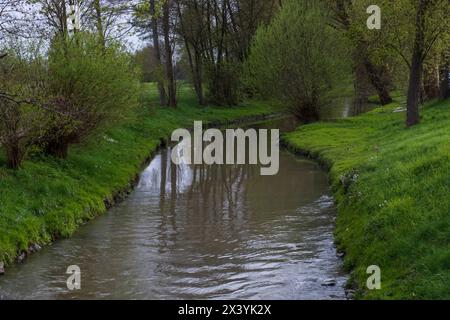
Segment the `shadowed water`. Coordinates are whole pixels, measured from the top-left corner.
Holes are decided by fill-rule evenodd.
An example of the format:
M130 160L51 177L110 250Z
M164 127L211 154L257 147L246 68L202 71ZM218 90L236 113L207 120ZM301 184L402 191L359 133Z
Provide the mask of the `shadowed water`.
M161 151L142 173L138 185L129 198L102 216L80 228L72 238L59 241L31 256L23 263L8 268L6 276L0 278L0 294L7 298L60 299L252 299L345 299L343 287L346 279L333 244L333 226L336 212L325 173L312 162L281 152L279 174L275 176L260 176L258 166L174 166L170 160L170 148ZM81 267L81 290L69 291L66 286L66 268L72 264ZM292 120L263 125L268 127L293 126ZM331 278L336 280L336 286L323 286L324 281Z

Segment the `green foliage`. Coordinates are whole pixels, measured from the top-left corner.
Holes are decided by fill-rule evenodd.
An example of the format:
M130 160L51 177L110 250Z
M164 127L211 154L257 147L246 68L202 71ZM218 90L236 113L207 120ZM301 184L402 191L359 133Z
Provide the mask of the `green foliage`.
M39 89L45 73L45 64L42 57L30 50L24 55L19 51L15 51L11 50L6 57L0 60L0 141L6 154L8 167L16 169L20 167L22 160L26 156L28 148L32 145L45 129L47 122L44 110L31 102L32 100L38 99L41 93Z
M411 129L405 129L403 121L404 113L392 112L400 104L396 104L377 109L365 115L332 123L318 123L302 127L285 137L286 142L295 150L319 160L330 169L332 185L338 205L338 214L336 234L339 246L346 251L345 265L353 270L352 279L357 285L360 299L449 299L450 255L450 146L448 134L450 130L450 99L439 103L430 103L423 109L423 123ZM382 290L367 291L366 286L366 268L371 265L378 265L382 272Z
M353 1L350 10L351 25L349 35L354 41L362 41L367 45L371 60L376 64L388 64L395 78L398 89L406 89L408 80L412 57L413 48L415 40L417 7L420 1L414 0L381 0L376 3L381 8L382 22L381 30L369 30L366 26L367 13L366 8L374 2L366 0ZM444 51L448 50L448 45L450 33L449 22L449 5L447 0L429 1L426 7L425 28L425 37L424 42L427 49L426 60L435 59ZM436 61L438 66L440 61Z
M138 94L138 83L136 74L132 67L131 59L118 44L110 44L105 48L97 38L90 34L78 33L73 37L69 39L56 39L52 45L49 55L49 71L48 88L51 101L57 112L52 114L54 121L50 130L48 140L61 137L68 138L68 143L76 142L88 135L95 129L117 118L127 110L136 105Z
M321 1L291 0L284 3L282 9L269 26L260 28L256 35L246 67L247 75L246 83L265 96L276 97L286 104L293 114L304 121L317 120L319 106L324 105L327 99L327 94L333 86L347 74L348 63L345 58L345 41L339 32L329 25L329 13Z

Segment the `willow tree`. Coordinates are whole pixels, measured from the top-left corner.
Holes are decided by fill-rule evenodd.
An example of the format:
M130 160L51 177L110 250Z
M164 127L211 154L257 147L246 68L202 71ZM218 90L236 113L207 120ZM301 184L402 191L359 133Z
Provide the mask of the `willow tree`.
M263 27L257 32L246 67L247 74L246 81L248 85L252 86L260 93L266 96L279 98L290 110L299 119L306 122L314 121L319 119L320 106L326 103L328 94L337 82L347 75L348 63L344 49L346 45L341 33L330 25L330 13L323 3L304 0L290 0L283 3L283 8L268 27Z

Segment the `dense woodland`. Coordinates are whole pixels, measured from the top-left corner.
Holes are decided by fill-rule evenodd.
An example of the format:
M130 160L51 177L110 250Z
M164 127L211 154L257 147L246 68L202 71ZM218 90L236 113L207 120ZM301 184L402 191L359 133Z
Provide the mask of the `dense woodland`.
M420 106L425 100L449 97L449 35L448 2L444 0L380 0L382 19L381 30L372 30L367 27L369 1L362 0L306 1L256 0L147 0L143 1L85 0L1 0L0 5L0 137L9 168L19 168L30 147L46 154L65 159L70 145L81 141L93 132L111 124L126 109L131 109L136 105L140 92L140 81L155 81L158 85L160 105L175 108L177 104L179 84L188 81L194 87L199 107L209 104L228 106L238 105L240 101L257 96L279 101L304 123L319 120L319 109L330 101L331 93L346 85L355 87L355 104L363 104L375 93L382 105L392 103L392 92L399 92L407 96L407 127L420 123ZM147 44L135 53L131 51L128 41L132 35Z

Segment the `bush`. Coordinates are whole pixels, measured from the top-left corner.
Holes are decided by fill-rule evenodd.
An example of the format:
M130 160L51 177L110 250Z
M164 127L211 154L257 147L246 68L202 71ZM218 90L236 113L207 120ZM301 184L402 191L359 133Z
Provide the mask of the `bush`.
M302 121L313 121L319 119L319 107L325 103L327 94L333 86L346 75L349 64L346 58L344 40L340 33L331 26L329 13L322 1L291 0L283 3L283 7L272 23L266 27L261 27L258 31L251 49L250 55L245 67L246 73L245 81L248 86L253 87L260 93L267 97L276 97L286 104L292 113Z
M52 44L49 54L49 72L48 85L49 103L53 106L54 112L50 112L51 123L42 142L47 153L62 158L67 156L69 145L79 142L93 131L112 122L138 104L138 78L132 66L131 59L119 45L115 44L105 47L91 34L79 33L69 39L56 39Z

